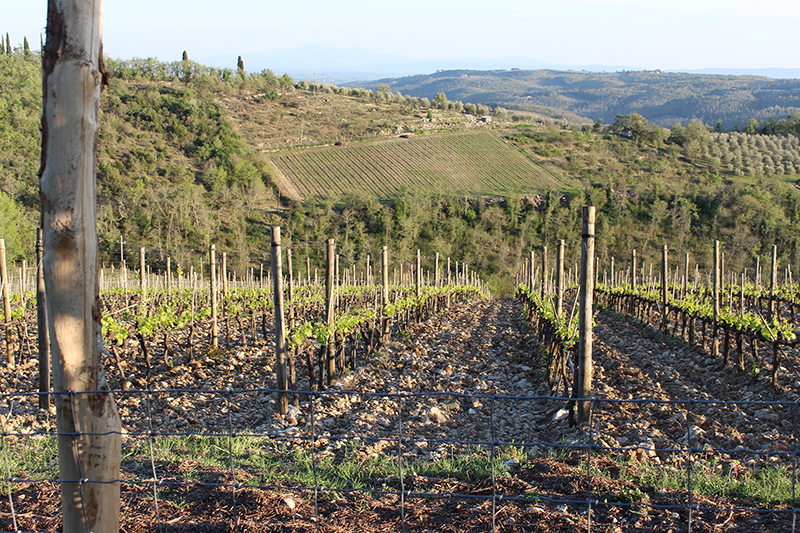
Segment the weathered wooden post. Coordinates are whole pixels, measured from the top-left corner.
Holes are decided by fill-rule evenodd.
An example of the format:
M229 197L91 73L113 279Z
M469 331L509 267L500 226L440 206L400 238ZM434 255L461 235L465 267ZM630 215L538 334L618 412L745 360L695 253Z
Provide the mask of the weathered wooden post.
M286 331L284 316L283 280L281 257L281 232L279 226L272 226L272 247L271 251L272 267L274 312L274 323L276 354L276 387L279 391L278 396L278 409L281 415L286 415L288 407L287 394L288 385Z
M2 294L4 314L5 341L6 347L8 368L15 368L15 360L12 342L11 310L9 289L10 281L8 275L6 255L5 240L0 238L0 284L2 284Z
M218 348L219 344L218 310L217 307L217 282L216 275L217 271L216 252L215 244L211 244L209 253L210 257L210 291L212 328L211 333L211 343L213 348Z
M440 285L440 277L439 264L440 254L436 251L434 258L434 284L437 289Z
M561 319L563 311L564 285L564 266L565 244L565 240L560 238L557 242L556 265L556 306L555 313L558 318Z
M669 310L668 306L669 302L668 297L669 297L668 286L668 246L663 244L662 249L661 272L661 295L662 317L661 329L667 329Z
M293 331L295 324L295 310L293 301L294 297L294 282L293 277L292 254L292 249L287 247L287 269L288 289L289 321L289 331Z
M415 259L415 271L416 293L417 298L421 297L422 293L422 279L421 258L420 251L421 250L417 249Z
M547 246L543 246L542 255L542 274L541 281L540 294L543 301L548 292L548 261Z
M681 298L685 298L688 293L689 279L689 254L690 253L686 252L684 258L684 277Z
M227 252L222 252L221 274L222 282L222 293L223 301L228 295L228 286L227 263ZM225 307L223 304L223 314L225 311Z
M529 253L529 267L528 278L527 282L530 294L533 295L535 284L535 253L532 249Z
M44 274L43 259L43 233L41 227L37 231L37 249L36 253L37 269L37 291L36 295L37 307L37 319L39 362L39 407L42 409L49 409L50 403L50 348L46 309L46 298Z
M96 154L101 84L106 75L102 61L102 0L94 2L52 1L48 2L47 39L43 57L42 151L40 179L40 195L42 206L43 262L57 420L59 464L64 533L115 532L119 531L121 425L113 395L108 390L101 367L98 336L102 311L99 294L96 212Z
M391 318L385 315L384 311L389 302L388 262L388 247L383 245L381 252L381 318L382 326L381 331L382 339L382 343L387 343L390 339L390 330L389 326Z
M635 293L637 286L636 280L637 280L636 270L637 266L636 255L636 251L634 248L631 253L631 283L632 291Z
M778 267L777 262L777 245L773 245L771 252L770 290L769 314L770 320L776 315L776 302L777 280L777 271Z
M715 239L713 246L713 318L712 341L712 356L719 356L718 334L717 336L720 307L720 294L721 290L720 269L720 252L719 241Z
M335 318L334 314L335 296L334 286L335 256L335 240L331 238L327 240L326 283L326 322L328 329L328 333L326 354L327 372L326 379L327 385L331 384L335 375L336 370L335 363L335 344L334 334Z
M576 379L576 385L573 395L580 399L588 399L591 395L593 367L592 351L593 343L593 333L592 329L594 278L593 271L594 263L595 217L595 206L583 206L582 211L582 237L581 260L579 290L579 327L578 360ZM577 402L577 423L589 422L591 405L590 401L585 400Z
M610 259L610 276L611 288L613 289L615 286L615 258L612 256Z
M140 280L140 289L142 301L143 303L146 298L146 290L147 286L146 281L146 272L145 251L145 247L140 247L139 254Z

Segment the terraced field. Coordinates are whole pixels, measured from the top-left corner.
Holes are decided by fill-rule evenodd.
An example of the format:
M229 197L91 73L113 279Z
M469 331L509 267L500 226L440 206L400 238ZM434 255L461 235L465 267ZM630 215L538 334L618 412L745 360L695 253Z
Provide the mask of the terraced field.
M350 146L334 146L275 154L271 159L289 196L337 197L345 193L357 191L373 194L381 198L392 198L405 188L433 194L452 194L478 196L537 193L547 189L560 190L571 187L570 179L553 174L505 142L497 135L485 131L478 132L399 138Z

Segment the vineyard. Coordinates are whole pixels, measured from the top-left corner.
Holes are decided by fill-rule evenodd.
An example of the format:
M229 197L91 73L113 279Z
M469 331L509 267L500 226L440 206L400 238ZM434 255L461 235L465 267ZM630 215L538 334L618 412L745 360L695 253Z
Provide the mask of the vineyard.
M795 342L796 291L787 267L784 283L762 287L760 270L743 284L721 284L737 276L703 275L687 266L648 276L643 268L597 263L593 392L590 397L576 396L582 276L563 265L563 241L559 241L555 267L533 252L519 273L517 301L492 301L469 267L418 255L414 264L388 266L388 251L375 265L337 265L327 241L328 268L318 277L307 262L294 267L289 247L285 277L274 259L270 269L236 278L210 249L207 274L121 266L102 275L104 367L122 419L122 530L265 531L349 531L356 522L363 530L460 531L790 531L797 508L795 462L800 357ZM53 410L39 390L35 283L21 267L18 276L3 275L10 311L0 338L9 358L4 372L2 455L7 502L0 510L3 527L28 531L54 531L60 528L56 436ZM278 321L285 319L285 357L282 361ZM576 423L581 404L589 406L586 423ZM715 321L716 294L721 298Z
M280 153L272 156L272 162L281 174L301 196L335 197L354 192L365 192L383 198L395 198L404 188L435 194L451 194L471 196L506 195L513 193L539 192L547 189L558 190L569 187L569 181L554 175L490 132L438 135L414 136L348 146L337 146Z

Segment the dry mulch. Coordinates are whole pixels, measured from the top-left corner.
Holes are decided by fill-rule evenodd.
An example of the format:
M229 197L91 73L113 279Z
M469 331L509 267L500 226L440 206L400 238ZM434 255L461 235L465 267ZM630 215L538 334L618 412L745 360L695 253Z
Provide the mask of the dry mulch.
M634 404L607 404L596 412L598 444L626 450L592 458L592 465L611 474L588 479L580 465L586 454L581 450L552 455L540 450L493 482L406 476L403 490L461 495L428 497L392 494L320 491L316 507L313 490L247 488L247 473L236 473L243 487L215 486L231 482L230 472L204 467L189 480L185 474L193 466L179 463L160 464L158 499L154 498L152 485L140 482L149 476L130 468L123 473L121 531L362 531L494 531L569 532L590 529L587 504L563 504L557 500L609 500L623 505L596 505L591 511L592 532L686 531L689 526L689 510L660 508L687 505L687 491L658 491L617 477L621 459L632 462L668 462L670 457L651 448L683 447L687 418L673 408ZM514 302L479 302L459 306L415 327L337 385L340 390L412 392L435 391L473 394L530 395L547 393L535 341L529 338ZM597 395L621 400L638 398L728 400L736 393L736 399L792 401L797 395L796 381L786 378L783 390L773 390L764 379L754 379L733 368L723 368L707 356L631 321L603 313L597 316L595 354ZM698 446L786 449L789 430L782 417L755 416L758 409L718 407L687 415L697 432ZM337 454L337 438L354 434L391 435L398 414L396 401L352 396L318 398L314 417L323 438L319 454ZM488 401L408 401L400 408L408 438L488 439ZM180 376L180 387L192 388L234 386L263 385L272 373L270 346L263 344L239 349L222 363L205 358L163 369L158 385L168 389L170 376ZM553 420L561 402L510 402L500 402L491 410L496 439L587 443L587 427L570 428L564 420ZM156 417L162 417L170 430L225 430L231 420L222 403L211 398L178 398L155 394ZM60 530L60 496L56 484L43 483L17 487L12 500L19 530ZM693 510L691 530L702 532L791 531L791 513ZM301 402L296 421L284 419L273 413L274 400L262 398L232 402L234 425L256 431L283 431L292 436L308 431L308 404ZM125 427L132 431L144 421L141 397L122 407ZM752 507L754 503L693 495L693 504L711 508ZM45 426L43 417L21 403L14 411L27 427ZM407 450L409 457L436 458L442 448L420 446ZM0 523L4 529L13 529L9 503L0 499ZM124 363L134 387L142 380L132 354ZM373 484L400 490L398 478ZM493 489L498 495L492 524L492 499L462 496L492 496ZM654 506L624 505L644 499ZM19 382L17 377L5 376L7 382ZM378 445L371 453L383 453Z

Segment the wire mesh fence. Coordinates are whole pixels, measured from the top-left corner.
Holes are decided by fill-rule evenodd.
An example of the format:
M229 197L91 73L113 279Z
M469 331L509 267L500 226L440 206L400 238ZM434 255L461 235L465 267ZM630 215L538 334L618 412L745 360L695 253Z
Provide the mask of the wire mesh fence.
M141 530L163 530L200 523L211 518L187 504L188 492L209 490L226 511L213 518L228 530L249 530L255 491L279 494L287 509L286 517L274 516L274 527L291 517L299 531L307 526L324 531L333 521L329 502L353 497L363 502L391 498L390 513L384 516L385 526L412 531L421 526L419 514L428 504L446 502L450 520L468 519L492 531L533 530L557 519L570 519L573 531L633 530L637 519L661 520L675 531L747 522L752 531L768 526L793 532L798 510L796 484L798 402L720 401L592 398L590 423L572 429L564 422L561 435L539 432L537 419L563 417L571 399L559 397L439 392L375 392L356 390L299 391L289 414L282 418L272 409L278 390L265 388L229 389L161 389L114 391L123 422L121 490L124 510L144 505L151 511ZM1 439L6 502L0 509L4 527L18 531L57 531L59 518L35 515L42 504L25 495L54 493L59 483L96 484L93 479L58 480L56 430L48 414L32 416L38 393L0 394L5 411ZM771 426L758 440L743 439L736 445L722 427L733 415ZM623 426L645 419L651 422L638 438ZM509 411L522 418L522 425L510 425ZM68 435L76 441L85 434L78 429ZM527 413L541 413L528 421ZM65 393L71 402L76 394Z

